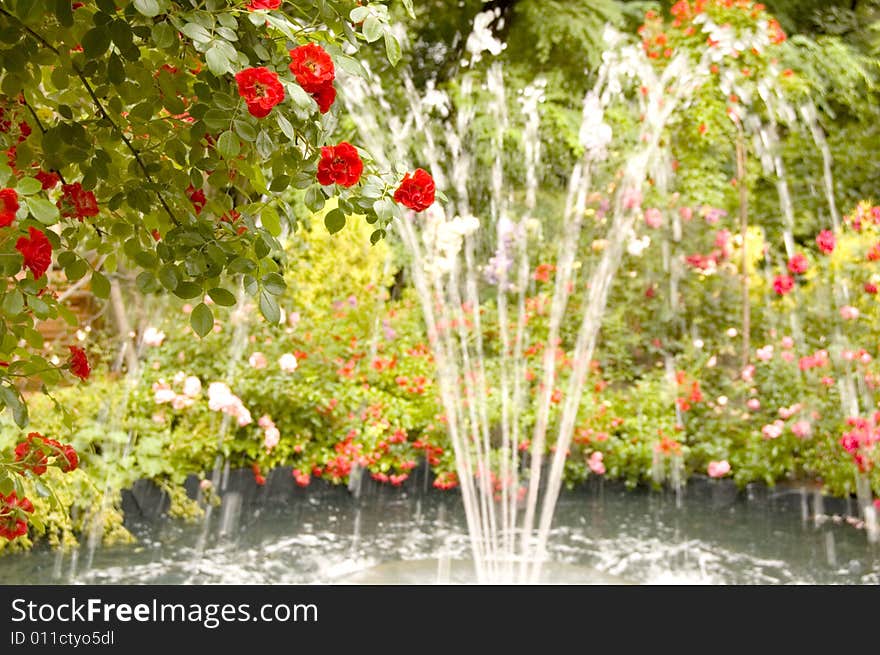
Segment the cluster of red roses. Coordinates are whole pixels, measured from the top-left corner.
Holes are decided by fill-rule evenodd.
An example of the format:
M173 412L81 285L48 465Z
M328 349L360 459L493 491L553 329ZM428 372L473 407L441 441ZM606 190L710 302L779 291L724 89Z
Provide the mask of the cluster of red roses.
M288 67L298 83L316 102L321 113L328 112L336 97L336 91L333 85L335 78L335 66L329 54L318 44L310 43L290 50L291 62ZM284 89L277 73L265 67L256 67L243 70L235 75L239 94L245 101L249 111L254 117L264 118L271 112L272 108L284 100ZM335 184L347 188L357 184L360 180L364 166L356 148L347 142L342 142L334 146L323 146L317 170L317 181L324 186ZM411 174L407 172L393 196L395 201L417 212L425 211L435 200L435 183L430 174L420 168ZM276 8L262 3L259 9Z
M11 541L27 533L27 514L33 513L34 507L30 500L25 497L19 498L14 490L7 495L0 494L0 537L3 537Z
M27 435L26 440L18 444L14 451L14 458L22 467L21 473L28 469L35 475L39 476L46 472L51 457L64 473L75 470L79 464L78 456L73 446L61 443L54 439L48 438L37 432L32 432Z
M14 460L18 465L18 472L23 476L26 470L37 476L44 474L50 465L56 465L65 473L75 470L79 465L79 458L74 448L68 444L62 444L37 432L32 432L27 435L26 440L18 444L14 451ZM27 534L28 526L27 514L33 513L34 507L30 500L23 496L19 498L15 490L6 495L0 494L0 537L12 540Z

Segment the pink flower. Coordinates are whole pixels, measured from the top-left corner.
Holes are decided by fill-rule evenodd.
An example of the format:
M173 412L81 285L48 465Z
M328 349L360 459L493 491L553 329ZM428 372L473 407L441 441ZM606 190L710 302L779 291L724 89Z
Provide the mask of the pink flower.
M757 358L762 361L770 361L773 357L773 345L765 345L764 347L757 349L756 354Z
M292 354L286 353L279 360L279 365L282 371L286 373L293 373L297 369L298 363L296 356Z
M787 419L801 411L802 407L801 403L797 403L789 407L783 407L778 410L779 416L783 419Z
M808 437L811 433L811 426L808 420L801 420L794 423L791 427L792 431L796 436L800 438L804 438Z
M776 420L771 424L767 424L762 427L762 434L767 439L775 439L782 435L784 428L784 423L780 420Z
M589 458L588 463L590 470L595 474L600 475L604 475L606 471L603 461L603 453L599 451L594 451Z
M708 475L713 478L721 478L730 472L731 468L730 464L725 459L720 461L710 461L707 468Z
M280 439L280 432L277 427L271 426L265 430L264 437L264 446L267 450L271 450L279 443Z
M755 371L755 365L749 364L742 370L741 375L741 379L746 382L752 382Z
M781 296L790 292L795 287L794 279L788 275L777 275L773 282L773 287L776 294Z
M251 367L258 370L265 368L268 364L266 357L260 352L254 352L249 358L248 362Z
M690 221L693 217L693 211L691 207L682 207L679 209L679 213L682 219L686 221Z
M796 253L788 262L787 267L790 272L795 275L799 275L803 274L808 270L809 266L808 260L806 258L802 253Z
M789 351L783 351L781 354L782 359L787 362L791 362L795 359L795 355L793 352Z
M634 209L640 207L642 202L642 194L640 190L636 188L628 188L622 192L622 202L625 209Z
M661 227L663 223L663 216L661 211L656 208L650 208L645 210L644 219L646 224L653 229L657 229Z
M172 408L176 410L181 410L191 406L194 404L194 400L186 395L179 394L175 394L174 398L171 401Z
M831 254L835 248L836 242L835 236L833 232L827 229L821 231L816 238L816 243L822 253L826 254Z
M193 399L200 394L202 387L200 379L195 376L187 376L184 382L183 389L183 394Z
M840 308L840 315L843 320L854 320L858 318L860 314L859 310L856 308L848 305Z
M834 385L835 381L833 377L827 376L823 376L821 379L821 383L826 386L830 386Z
M784 336L781 340L781 344L783 349L789 349L793 348L794 344L794 340L789 336Z
M157 347L161 346L166 336L164 332L160 331L153 327L149 327L145 329L142 338L142 342L146 345L152 347Z
M168 385L164 385L154 388L154 403L159 404L170 403L176 398L177 394L171 389L166 386Z
M258 426L264 430L275 426L274 422L269 415L264 415L259 418L257 422Z
M749 410L756 411L760 409L761 405L759 399L755 398L750 398L746 403Z

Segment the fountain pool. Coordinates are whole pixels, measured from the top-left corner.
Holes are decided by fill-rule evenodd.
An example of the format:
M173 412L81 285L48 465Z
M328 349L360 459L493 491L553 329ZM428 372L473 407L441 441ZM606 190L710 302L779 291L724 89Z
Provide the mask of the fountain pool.
M0 560L0 583L9 584L420 584L473 582L474 576L464 514L458 494L369 488L358 499L344 490L315 485L307 490L288 491L285 502L278 502L277 485L271 480L267 487L242 496L238 520L231 527L219 511L212 522L191 524L172 519L130 520L129 525L139 542L97 549L87 568L87 548L66 555L44 547ZM833 515L814 516L815 496L796 490L758 488L737 495L732 486L698 481L686 487L679 506L671 492L628 491L619 485L598 482L560 495L541 582L554 584L880 584L880 549L868 543L864 531ZM827 503L824 511L844 510ZM275 483L288 482L277 475Z

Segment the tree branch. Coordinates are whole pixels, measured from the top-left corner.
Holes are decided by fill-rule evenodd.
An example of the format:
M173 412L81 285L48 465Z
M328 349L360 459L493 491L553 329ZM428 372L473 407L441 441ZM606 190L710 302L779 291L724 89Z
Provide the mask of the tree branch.
M134 157L142 171L148 183L154 187L154 191L165 211L176 226L180 226L181 224L168 205L156 183L147 169L137 150L122 130L109 115L88 80L79 67L72 63L70 63L77 76L83 84L87 92L101 115L118 135ZM38 33L26 25L17 17L4 8L0 7L0 13L15 21L33 38L39 43L61 57L60 51Z

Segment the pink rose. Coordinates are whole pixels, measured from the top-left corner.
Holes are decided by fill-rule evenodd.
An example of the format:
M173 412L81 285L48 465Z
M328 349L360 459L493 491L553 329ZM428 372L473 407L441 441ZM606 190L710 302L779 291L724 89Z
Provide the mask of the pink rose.
M725 459L720 461L710 461L707 468L708 475L713 478L721 478L730 472L731 468L730 464Z

